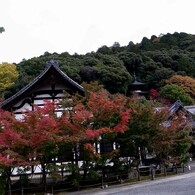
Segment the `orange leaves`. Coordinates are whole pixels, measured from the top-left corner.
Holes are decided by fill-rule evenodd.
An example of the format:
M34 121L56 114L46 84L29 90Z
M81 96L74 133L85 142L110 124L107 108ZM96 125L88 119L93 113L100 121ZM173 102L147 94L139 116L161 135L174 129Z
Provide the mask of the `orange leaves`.
M85 132L86 136L86 139L89 140L94 140L94 139L99 137L101 132L98 130L87 129Z
M95 92L90 93L89 98L89 102L88 100L87 104L94 117L94 123L97 122L105 121L104 122L105 127L107 122L107 127L111 127L113 128L112 132L116 131L117 132L123 132L128 129L127 128L127 124L130 118L130 111L129 109L125 107L127 102L127 98L121 95L110 95L108 92L104 91L100 91L102 92L94 93ZM115 120L118 116L119 120ZM99 125L94 125L97 126Z
M41 157L44 155L46 145L57 147L63 142L68 143L73 145L79 142L83 142L94 141L104 134L113 134L122 133L127 130L130 117L130 111L126 105L128 101L127 98L121 95L112 95L103 90L104 91L93 92L89 92L86 97L71 96L71 101L65 101L68 105L68 107L60 108L60 110L64 109L62 114L58 118L56 115L56 111L58 109L58 102L45 101L44 106L40 107L34 105L34 111L29 110L23 111L23 119L17 121L10 113L3 111L0 112L1 123L0 124L1 129L0 136L0 148L2 152L9 148L12 154L19 154L14 156L14 162L26 164L20 157L23 156L27 164L29 155L36 155L36 158ZM5 160L6 154L1 153L0 161L4 162ZM93 149L91 145L85 144L86 149L92 151Z
M87 103L88 106L92 112L94 116L94 117L98 117L100 119L104 119L108 117L109 117L110 113L112 113L116 106L114 103L109 100L107 92L102 92L100 93L90 93L88 102Z
M118 133L122 133L127 130L128 126L128 122L130 118L130 109L126 108L127 98L121 95L110 95L107 91L103 90L104 91L92 92L88 92L88 96L83 98L83 100L80 98L77 99L74 95L72 98L72 105L68 105L72 108L70 110L66 110L62 116L59 120L59 126L64 132L69 134L69 135L78 139L80 136L80 140L93 140L97 138L103 134Z
M125 111L121 111L120 114L121 121L114 127L114 131L120 133L124 133L128 128L127 124L128 124L130 117L131 110L129 109Z
M50 142L53 143L57 142L59 130L58 127L57 119L55 114L56 104L55 104L51 102L45 102L45 103L44 107L38 107L36 106L34 111L29 111L24 114L24 118L21 122L22 127L23 125L23 129L25 129L26 137L28 139L29 147L35 148L39 148Z
M17 131L18 123L17 125L18 121L15 118L11 113L6 111L0 110L0 144L0 148L7 147L11 148L18 147L21 145L26 145L27 143L27 142L24 136L23 132Z
M13 148L19 145L20 144L24 145L25 143L25 146L27 142L26 141L22 136L22 134L16 132L12 129L7 128L9 129L4 129L2 133L0 133L0 147L6 147Z
M74 122L79 124L80 125L91 119L93 117L93 113L87 110L86 109L82 104L79 104L75 106L74 109L74 113L72 113L72 118L74 121Z

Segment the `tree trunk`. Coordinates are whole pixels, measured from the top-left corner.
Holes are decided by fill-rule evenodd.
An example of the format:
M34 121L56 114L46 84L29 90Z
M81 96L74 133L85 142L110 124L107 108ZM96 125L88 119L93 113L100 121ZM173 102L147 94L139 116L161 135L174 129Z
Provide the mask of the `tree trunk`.
M151 171L151 180L154 180L155 178L155 168L153 166L150 171Z
M11 195L12 194L11 189L11 168L7 168L9 169L5 170L5 175L7 179L6 186L7 191L8 189L8 195Z
M163 170L164 168L164 176L167 176L167 169L165 165L164 164Z
M139 165L138 167L137 165L137 180L140 181L141 180L140 175Z
M8 182L8 189L9 195L11 195L12 194L11 189L11 179L9 177Z
M175 167L176 171L176 174L178 174L178 168L176 163Z
M183 174L185 171L185 167L184 163L182 164Z
M89 163L89 161L85 161L84 170L83 169L84 173L83 176L83 180L85 180L87 176L88 169Z
M43 157L40 161L41 162L42 174L42 179L41 183L43 184L45 192L46 192L47 188L46 181L46 173L45 160Z
M64 167L61 161L61 176L64 177Z

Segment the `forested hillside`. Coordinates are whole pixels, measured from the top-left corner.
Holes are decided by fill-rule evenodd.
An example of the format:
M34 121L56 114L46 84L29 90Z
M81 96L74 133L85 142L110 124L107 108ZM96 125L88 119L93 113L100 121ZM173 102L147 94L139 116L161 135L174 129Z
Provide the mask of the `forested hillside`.
M60 67L66 74L79 83L86 81L88 82L98 80L107 89L112 93L120 92L126 94L128 87L133 81L135 72L138 81L147 83L149 89L161 89L166 85L168 80L169 85L176 85L187 93L193 100L195 96L195 93L192 88L190 92L186 90L185 84L190 78L192 83L192 87L195 82L195 35L184 33L176 33L157 36L153 35L150 39L144 37L141 42L134 44L131 40L127 46L121 46L117 41L110 47L105 45L101 47L95 52L88 53L84 55L75 54L71 55L66 52L59 54L54 52L53 54L46 52L41 56L27 60L25 59L16 65L19 73L19 77L14 86L5 92L5 98L9 97L28 83L43 70L46 62L51 59L58 61ZM171 82L170 80L173 75L181 75L181 79L188 80L185 82Z

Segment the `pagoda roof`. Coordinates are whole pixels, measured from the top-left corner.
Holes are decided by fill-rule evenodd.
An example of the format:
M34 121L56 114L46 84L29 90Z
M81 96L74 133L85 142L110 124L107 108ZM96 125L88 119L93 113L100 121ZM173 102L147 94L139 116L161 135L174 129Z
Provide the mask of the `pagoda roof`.
M136 80L130 85L145 85L145 83L140 82Z
M131 83L131 85L138 85L136 86L140 85L144 85L146 84L138 81L137 80L136 75L134 71L134 82Z
M2 108L5 109L8 107L10 107L17 102L22 98L28 96L32 91L38 87L42 80L43 81L49 75L54 74L63 82L72 87L73 91L77 92L84 95L84 88L76 82L69 77L63 72L61 70L59 67L59 65L56 61L52 60L50 60L50 61L46 63L45 69L32 81L15 94L9 98L3 101L1 105Z

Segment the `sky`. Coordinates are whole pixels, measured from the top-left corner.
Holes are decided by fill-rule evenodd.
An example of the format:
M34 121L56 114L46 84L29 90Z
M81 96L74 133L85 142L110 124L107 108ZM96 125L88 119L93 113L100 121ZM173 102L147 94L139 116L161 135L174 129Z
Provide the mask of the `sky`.
M103 45L112 46L115 42L119 42L121 46L128 45L130 41L137 43L141 42L143 37L149 38L153 35L159 36L160 34L164 34L178 32L185 32L191 34L195 34L195 0L0 0L0 27L5 27L5 32L0 34L0 63L4 62L13 63L18 63L24 59L28 59L42 55L46 52L53 53L55 52L60 53L67 52L71 54L84 54L95 51Z

